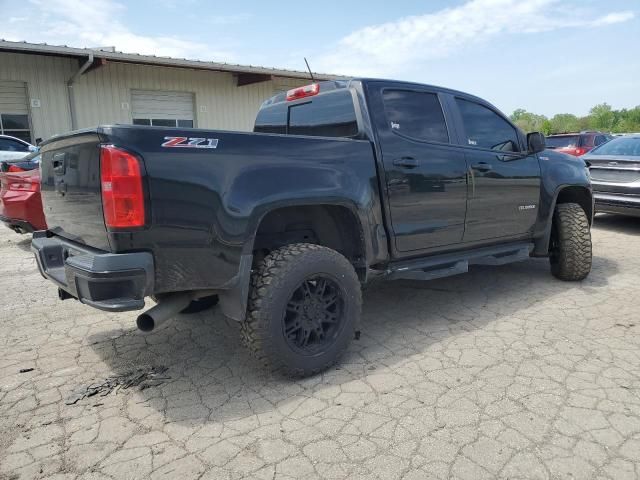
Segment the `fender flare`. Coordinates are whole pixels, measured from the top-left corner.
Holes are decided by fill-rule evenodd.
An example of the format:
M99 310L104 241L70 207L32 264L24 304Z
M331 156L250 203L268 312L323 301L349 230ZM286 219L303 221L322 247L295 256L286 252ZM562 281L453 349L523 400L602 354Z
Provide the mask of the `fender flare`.
M584 185L576 185L564 184L558 186L555 191L550 206L549 211L545 220L543 233L535 242L533 256L540 257L544 257L548 256L551 232L553 223L553 217L559 196L562 191L568 188L578 187L588 191L591 199L591 215L588 219L590 225L593 225L593 215L595 214L594 201L594 197L590 188Z
M303 198L298 201L275 202L254 210L251 215L247 230L250 234L251 241L245 243L241 257L238 273L234 278L229 288L219 292L219 306L224 315L236 321L244 321L246 314L253 262L253 249L260 224L268 214L279 209L290 207L331 206L347 208L358 223L357 227L361 237L365 258L369 258L372 249L371 240L364 229L363 216L355 203L347 199Z

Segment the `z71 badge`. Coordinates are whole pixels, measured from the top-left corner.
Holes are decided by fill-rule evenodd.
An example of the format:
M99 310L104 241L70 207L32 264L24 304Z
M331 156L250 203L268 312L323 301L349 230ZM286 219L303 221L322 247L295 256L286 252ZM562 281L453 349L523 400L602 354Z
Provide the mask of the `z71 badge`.
M165 142L160 146L170 148L192 148L215 149L217 148L219 140L214 138L206 138L184 137L164 137Z

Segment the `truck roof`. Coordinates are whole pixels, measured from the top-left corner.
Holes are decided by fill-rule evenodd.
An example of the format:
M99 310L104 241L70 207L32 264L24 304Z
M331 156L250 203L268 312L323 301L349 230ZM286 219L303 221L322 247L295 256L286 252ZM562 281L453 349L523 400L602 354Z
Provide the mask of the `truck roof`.
M492 105L485 100L472 94L465 92L436 85L420 83L421 82L402 81L390 79L365 77L353 77L353 78L342 80L334 80L315 82L310 79L309 85L316 83L320 84L321 88L320 94L335 90L348 88L355 82L359 82L363 85L374 82L384 82L398 86L415 87L425 87L434 90L473 99L481 103ZM262 106L272 105L286 101L287 91L281 92L266 100Z

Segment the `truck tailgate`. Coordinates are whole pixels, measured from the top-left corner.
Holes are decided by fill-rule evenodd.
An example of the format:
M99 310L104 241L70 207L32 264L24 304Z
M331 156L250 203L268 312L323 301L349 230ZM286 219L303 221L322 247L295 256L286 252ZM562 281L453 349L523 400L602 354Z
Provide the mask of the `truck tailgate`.
M109 250L109 243L103 215L100 185L100 153L99 146L101 142L99 134L95 130L74 133L46 143L42 149L41 172L41 193L44 212L49 231L73 241L103 250Z

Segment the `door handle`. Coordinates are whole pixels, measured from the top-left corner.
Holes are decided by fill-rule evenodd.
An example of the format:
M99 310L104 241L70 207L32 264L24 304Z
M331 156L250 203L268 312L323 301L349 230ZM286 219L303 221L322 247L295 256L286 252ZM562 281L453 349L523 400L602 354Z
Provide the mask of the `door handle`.
M480 162L471 166L474 170L483 171L487 171L492 170L492 166L488 163L484 162Z
M412 157L401 157L403 158L396 159L393 161L393 165L406 168L414 168L418 166L419 166L419 164L418 160Z

